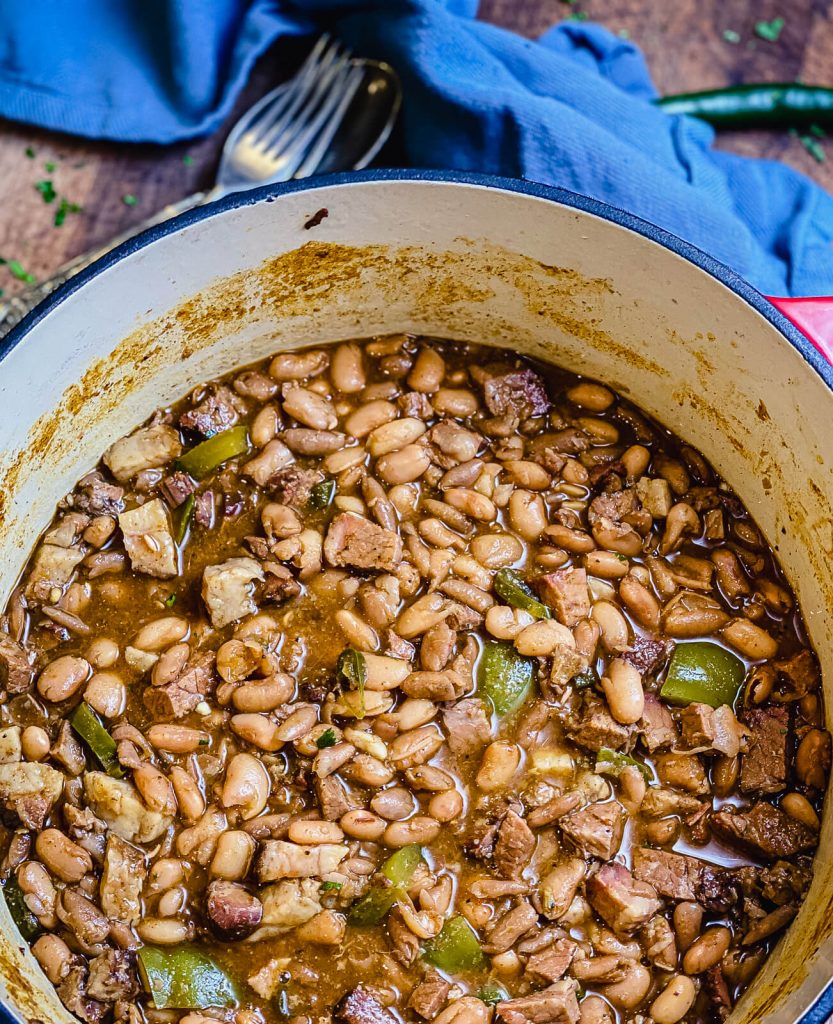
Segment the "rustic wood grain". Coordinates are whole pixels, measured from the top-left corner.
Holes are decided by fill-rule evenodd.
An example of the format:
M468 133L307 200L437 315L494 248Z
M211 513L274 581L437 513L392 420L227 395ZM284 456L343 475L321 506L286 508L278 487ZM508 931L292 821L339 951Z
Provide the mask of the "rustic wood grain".
M86 141L0 121L0 257L17 260L38 277L46 276L69 258L106 241L171 202L211 184L225 130L205 139L172 147L118 145ZM672 0L650 3L645 0L576 0L571 5L557 0L481 0L481 17L531 37L569 16L584 14L618 32L627 32L643 49L660 91L671 92L749 81L796 79L833 83L833 5L827 0ZM739 153L784 160L833 191L833 143L828 145L830 161L818 164L797 139L781 133L733 133L722 136L718 145ZM279 49L261 60L230 121L285 74L285 55ZM47 205L35 188L36 181L51 179L58 194L84 207L81 213L69 214L59 229L52 224L58 200ZM756 21L781 16L787 20L778 42L766 42L753 34ZM1 267L0 286L9 294L20 285ZM739 44L728 43L723 35L728 29L741 35ZM135 195L136 205L125 205L124 195ZM46 162L56 163L51 174L43 169ZM35 151L34 159L26 156L27 146Z

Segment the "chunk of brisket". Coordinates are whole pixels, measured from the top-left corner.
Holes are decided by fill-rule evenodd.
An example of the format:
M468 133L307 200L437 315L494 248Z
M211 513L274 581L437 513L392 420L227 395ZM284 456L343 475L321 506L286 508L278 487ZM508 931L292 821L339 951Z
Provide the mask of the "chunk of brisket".
M662 907L656 890L651 884L635 878L624 866L615 861L603 865L595 875L590 878L586 885L587 898L592 907L616 933L631 934L647 922Z
M742 716L742 722L750 730L749 747L741 759L739 787L742 792L750 794L769 794L779 792L786 788L788 769L789 711L786 705L774 705L766 707L746 709Z
M712 815L710 821L714 833L720 839L766 861L791 858L799 853L815 849L818 843L818 836L810 828L790 817L769 803L759 802L747 810L735 811L725 808Z
M358 985L355 989L344 995L334 1009L333 1014L334 1019L341 1024L398 1024L397 1019L364 985Z
M529 368L493 377L486 381L484 387L484 399L487 407L493 416L511 415L521 419L545 415L551 407L545 384L541 377Z

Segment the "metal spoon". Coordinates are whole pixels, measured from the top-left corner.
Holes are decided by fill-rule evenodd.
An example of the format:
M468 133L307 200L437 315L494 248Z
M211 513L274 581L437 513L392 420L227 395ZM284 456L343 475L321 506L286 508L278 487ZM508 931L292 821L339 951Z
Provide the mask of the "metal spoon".
M166 207L98 249L86 253L62 266L54 275L27 288L0 305L0 338L52 291L100 257L137 234L186 211L234 192L272 183L319 174L361 169L369 164L390 136L401 105L401 87L395 70L383 62L353 58L346 49L326 35L321 37L296 75L263 97L236 122L224 146L215 186L207 192L198 192Z

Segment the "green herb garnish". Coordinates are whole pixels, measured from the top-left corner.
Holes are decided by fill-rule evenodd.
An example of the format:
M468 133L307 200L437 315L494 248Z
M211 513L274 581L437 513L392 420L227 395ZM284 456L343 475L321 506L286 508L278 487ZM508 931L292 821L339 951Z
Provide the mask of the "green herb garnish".
M138 200L136 196L132 194L124 194L122 197L122 201L125 206L131 207L137 205Z
M182 158L182 163L187 166L193 165L194 161L193 156L189 154L185 154Z
M41 195L45 203L52 203L57 196L52 180L42 180L35 183L35 188Z
M777 17L769 21L761 20L756 23L754 27L755 34L766 41L773 42L777 42L785 25L785 20L781 17Z
M340 891L342 887L342 883L334 881L323 881L319 887L319 892L323 893Z
M337 741L335 733L332 728L327 728L315 741L317 747L320 749L324 749L335 745Z
M367 666L365 657L359 650L347 647L340 655L336 667L337 673L346 679L351 688L358 691L362 710L359 718L364 717L364 693L367 676Z
M35 150L31 146L27 146L25 150L25 154L27 158L33 159L36 155Z
M7 262L8 268L13 277L26 283L34 283L36 279L35 275L25 270L20 261L14 259Z
M59 227L64 223L67 213L77 213L81 211L82 207L78 204L69 201L64 197L62 197L55 215L54 222L54 226Z
M723 30L722 36L725 41L731 44L738 44L741 40L741 36L737 31L730 29Z

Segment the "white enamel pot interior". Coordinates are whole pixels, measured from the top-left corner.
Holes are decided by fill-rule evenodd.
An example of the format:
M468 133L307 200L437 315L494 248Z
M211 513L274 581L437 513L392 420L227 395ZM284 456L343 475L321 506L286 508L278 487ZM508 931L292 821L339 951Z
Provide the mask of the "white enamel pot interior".
M277 350L402 330L505 346L609 383L705 454L737 491L776 550L798 595L826 680L828 714L833 705L833 661L828 612L833 603L833 450L831 373L803 336L729 271L686 245L616 210L567 193L521 183L455 175L384 172L315 181L231 197L152 231L112 254L54 296L8 338L0 352L0 597L4 604L26 559L58 501L110 443L199 382ZM833 824L828 800L812 889L800 915L735 1013L735 1021L822 1021L829 1009L824 991L833 970ZM70 1021L0 903L0 998L19 1020Z

